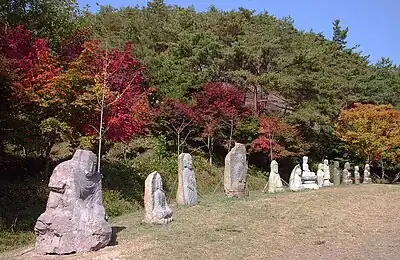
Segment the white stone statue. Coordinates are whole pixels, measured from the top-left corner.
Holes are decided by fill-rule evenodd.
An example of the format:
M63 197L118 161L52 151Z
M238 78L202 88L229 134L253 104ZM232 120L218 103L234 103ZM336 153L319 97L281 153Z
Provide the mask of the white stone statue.
M329 162L326 158L324 161L324 169L323 167L324 175L324 180L323 185L324 187L331 186L334 184L330 182L330 177L331 179L330 171Z
M370 177L370 165L368 164L366 164L364 169L364 173L363 182L364 184L368 184L372 183L372 179Z
M273 160L270 165L271 169L270 175L269 176L268 189L268 193L275 193L282 192L284 191L282 183L278 170L278 165L277 161Z
M145 183L144 206L145 204L145 222L149 223L160 224L166 224L172 222L172 210L168 205L166 199L165 193L163 187L162 179L159 173L153 172L146 178Z
M360 179L359 166L355 166L354 169L354 184L360 184Z
M323 186L324 178L324 173L323 168L324 170L324 166L321 162L318 166L317 175L317 183L319 187L322 187Z
M301 177L302 171L300 165L301 164L299 164L295 166L291 173L289 182L289 186L290 190L295 191L305 190L304 189L304 187L302 183Z
M344 166L343 174L342 179L342 184L346 185L350 185L354 183L353 182L351 179L350 164L349 162L346 162Z
M302 176L303 185L305 189L319 189L319 187L316 182L317 178L317 177L315 173L310 171L308 164L308 158L307 156L303 156L303 161L302 165L303 169Z
M176 200L177 198L177 204L184 205L193 206L197 204L197 192L195 174L193 167L192 160L192 156L187 153L181 153L178 158L178 186Z

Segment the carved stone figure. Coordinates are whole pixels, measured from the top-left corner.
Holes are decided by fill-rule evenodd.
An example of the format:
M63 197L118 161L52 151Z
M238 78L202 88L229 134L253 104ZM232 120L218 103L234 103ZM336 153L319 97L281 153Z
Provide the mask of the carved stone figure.
M330 177L331 179L330 171L329 162L326 158L324 161L324 169L323 167L324 175L324 179L323 186L326 187L331 186L334 184L330 182Z
M298 165L295 166L291 173L289 181L289 186L290 190L295 191L305 190L304 189L304 187L302 183L301 177L302 171L299 163Z
M246 150L245 145L239 143L235 143L235 145L232 149L227 155L225 159L224 180L224 187L225 195L229 197L244 197L248 196L246 181L247 170L248 168L246 157Z
M305 189L319 189L319 187L316 182L317 178L317 177L315 173L310 171L308 164L308 158L307 156L303 156L303 161L302 165L303 169L302 176L303 185Z
M82 252L95 251L108 245L111 240L112 230L110 225L106 220L106 215L102 200L101 176L96 170L96 164L97 158L95 154L89 151L81 150L77 150L72 159L59 164L54 170L49 183L50 192L45 212L39 216L34 229L36 236L36 252L43 254L68 254L78 252Z
M334 185L336 186L340 185L340 178L339 163L338 161L334 161Z
M268 188L268 193L275 193L282 192L284 191L282 183L278 170L278 165L277 161L273 160L270 165L271 169L269 177Z
M144 203L145 209L145 222L149 223L158 224L166 224L170 223L173 219L172 218L172 209L168 206L163 188L162 178L158 172L153 172L146 178L145 183Z
M363 183L366 184L372 183L372 179L370 177L370 165L368 164L366 164L364 170L364 172Z
M360 179L359 166L355 166L354 169L354 184L360 184Z
M319 187L322 187L324 182L324 173L323 168L324 170L324 166L321 162L318 166L317 175L317 183Z
M184 205L193 206L197 204L197 192L195 174L193 167L192 160L192 156L187 153L181 153L178 158L178 182L177 197L176 197L178 205Z
M342 184L346 185L350 185L354 183L353 182L351 179L350 164L349 162L346 162L344 166L343 174L342 179Z

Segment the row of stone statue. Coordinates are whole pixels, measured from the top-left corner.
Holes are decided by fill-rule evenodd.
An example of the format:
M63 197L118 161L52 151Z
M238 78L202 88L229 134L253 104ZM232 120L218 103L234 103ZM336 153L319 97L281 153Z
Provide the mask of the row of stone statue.
M97 157L93 152L78 149L71 160L59 164L54 170L49 182L50 192L45 212L39 216L34 229L37 237L36 242L36 252L44 254L67 254L77 252L84 252L97 250L109 244L111 240L112 230L107 218L102 199L101 176L96 170ZM232 150L228 153L225 159L224 180L224 192L227 197L243 197L248 196L246 180L248 166L246 158L246 150L244 144L236 143ZM145 223L166 224L171 222L173 213L166 200L162 179L159 173L153 172L145 180L144 202L145 210ZM307 189L315 189L326 186L331 186L328 160L319 165L317 173L311 172L308 166L308 158L304 155L302 167L298 164L293 170L290 177L289 186L292 191ZM178 186L176 198L177 204L191 206L197 205L197 192L195 174L192 163L192 158L190 154L184 153L178 156ZM278 171L278 165L277 161L272 161L268 185L268 193L284 192L281 178ZM346 163L343 172L343 184L352 184L349 162ZM334 184L339 185L340 177L337 162L335 162L334 175ZM364 183L370 183L369 166L366 164L364 172ZM354 175L355 183L359 183L359 170L356 165Z

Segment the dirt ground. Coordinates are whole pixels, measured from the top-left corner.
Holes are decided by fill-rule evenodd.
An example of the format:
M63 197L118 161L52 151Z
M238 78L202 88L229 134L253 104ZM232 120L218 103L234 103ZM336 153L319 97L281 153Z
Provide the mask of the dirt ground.
M400 259L400 216L400 185L376 185L325 188L317 191L307 191L295 193L287 192L276 195L270 195L259 192L251 193L249 199L238 200L225 198L222 194L216 194L202 198L199 205L191 208L172 206L174 211L174 222L166 226L155 226L141 223L142 215L137 213L120 217L112 221L117 233L117 244L92 253L77 254L68 256L40 256L35 253L32 246L5 254L11 259L172 259L375 259Z

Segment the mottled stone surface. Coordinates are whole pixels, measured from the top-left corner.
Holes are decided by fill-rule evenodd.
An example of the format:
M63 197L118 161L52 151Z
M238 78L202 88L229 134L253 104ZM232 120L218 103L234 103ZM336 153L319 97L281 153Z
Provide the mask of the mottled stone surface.
M304 187L302 183L301 176L302 172L300 164L299 164L295 166L291 173L289 181L289 186L290 190L295 191L305 190L304 189Z
M323 170L324 166L321 162L318 166L317 175L317 183L319 187L322 187L323 186L324 178L324 172Z
M197 196L197 192L195 174L193 167L192 158L191 154L185 153L181 153L178 158L178 186L176 200L177 200L177 204L181 205L185 205L192 206L196 205L198 201Z
M45 254L67 254L77 252L85 252L97 250L104 247L109 244L111 240L112 230L110 225L105 219L106 215L102 200L101 178L100 174L96 171L96 164L97 158L95 154L89 151L81 150L77 150L71 160L59 164L54 170L49 182L50 192L46 207L46 211L40 215L34 228L36 235L36 249L38 253Z
M149 223L158 224L166 224L170 223L173 219L172 218L172 209L168 205L166 199L165 193L163 189L163 184L161 176L158 172L153 172L146 178L145 183L144 201L145 211L145 222Z
M363 183L366 184L372 183L372 179L370 177L370 165L368 164L366 164L364 170L364 172Z
M336 186L340 185L340 176L339 163L338 161L334 161L334 185Z
M270 165L270 169L271 169L269 177L268 186L268 193L275 193L282 192L284 191L281 179L279 174L278 165L277 161L273 160Z
M317 181L317 177L315 173L310 171L308 164L308 158L307 156L303 156L303 160L302 167L303 167L302 178L303 185L305 189L319 189L319 187L316 181Z
M359 166L355 166L354 169L354 184L360 184L360 179Z
M332 182L331 184L330 177L331 179L330 171L329 162L326 158L324 161L324 165L323 169L324 173L324 179L323 186L325 187L332 186L333 184Z
M350 185L354 183L353 182L351 179L350 164L349 162L346 162L344 166L343 174L342 179L342 184L346 185Z
M224 180L224 189L226 196L231 197L244 197L248 195L246 180L247 171L248 167L246 157L246 150L245 145L236 142L234 147L227 155L225 159Z

